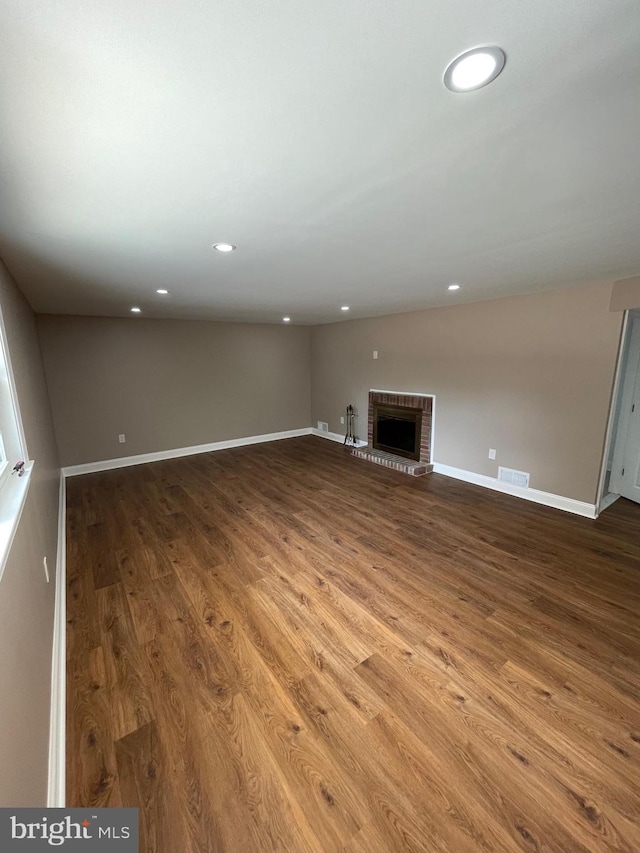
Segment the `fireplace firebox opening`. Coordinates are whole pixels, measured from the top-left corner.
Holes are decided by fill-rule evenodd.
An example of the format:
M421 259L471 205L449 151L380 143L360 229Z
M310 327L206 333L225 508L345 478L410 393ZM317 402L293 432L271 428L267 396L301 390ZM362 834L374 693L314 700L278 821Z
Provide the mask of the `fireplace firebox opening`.
M417 408L398 406L386 403L373 403L373 444L374 448L419 461L420 455L422 416L422 410Z

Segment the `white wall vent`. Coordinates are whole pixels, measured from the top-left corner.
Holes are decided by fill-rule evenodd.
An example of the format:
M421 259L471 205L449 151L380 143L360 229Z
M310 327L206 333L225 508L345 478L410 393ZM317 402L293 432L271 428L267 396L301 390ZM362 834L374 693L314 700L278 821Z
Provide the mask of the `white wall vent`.
M527 488L529 487L529 480L530 474L512 469L503 467L500 466L498 470L498 480L512 485Z
M317 429L320 431L328 432L328 422L318 421L317 424Z

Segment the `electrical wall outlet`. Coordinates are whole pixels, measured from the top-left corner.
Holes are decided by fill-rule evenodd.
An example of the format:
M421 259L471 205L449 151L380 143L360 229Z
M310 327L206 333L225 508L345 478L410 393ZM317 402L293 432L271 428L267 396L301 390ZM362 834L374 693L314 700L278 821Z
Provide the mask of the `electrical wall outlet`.
M47 584L48 583L50 582L50 578L48 570L47 559L46 555L43 558L43 565Z
M378 352L379 351L375 350L373 352L373 359L376 360L378 359Z
M495 460L496 458L496 450L494 449L489 449L488 458L492 460Z
M346 417L342 416L340 418L340 423L343 424L345 423L345 418Z
M118 438L119 443L124 443L126 442L126 438L125 434L120 434L119 433Z

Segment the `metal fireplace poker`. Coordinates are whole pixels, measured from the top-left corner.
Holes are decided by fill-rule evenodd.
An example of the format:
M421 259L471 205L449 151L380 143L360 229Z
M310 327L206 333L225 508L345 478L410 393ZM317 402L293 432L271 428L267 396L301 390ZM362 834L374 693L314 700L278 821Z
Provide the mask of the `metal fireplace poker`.
M344 441L344 445L356 447L357 445L357 440L355 432L355 421L357 416L355 408L353 405L349 404L346 409L346 432Z

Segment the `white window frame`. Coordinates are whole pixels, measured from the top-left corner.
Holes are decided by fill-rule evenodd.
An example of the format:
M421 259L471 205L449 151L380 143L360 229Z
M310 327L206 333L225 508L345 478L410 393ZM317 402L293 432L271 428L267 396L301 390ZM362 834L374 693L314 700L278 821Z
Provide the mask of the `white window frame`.
M2 432L0 427L0 483L2 482L8 466L8 460L6 454Z
M21 456L21 460L6 459L4 443L0 430L0 447L2 454L0 458L0 582L25 503L34 463L29 459L15 382L7 340L2 308L0 304L0 346L6 370L13 423L16 429ZM24 473L20 476L12 471L14 466L19 460L25 463Z

